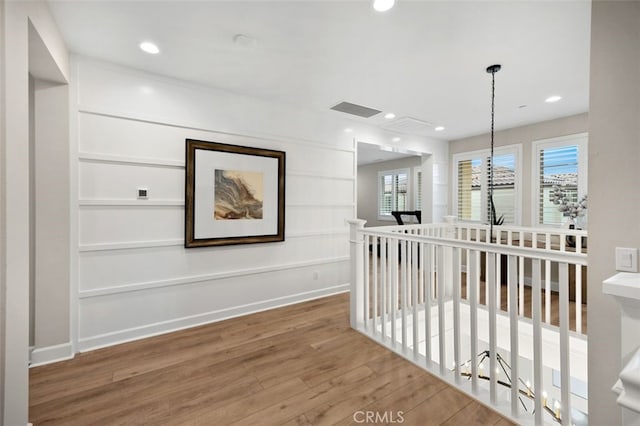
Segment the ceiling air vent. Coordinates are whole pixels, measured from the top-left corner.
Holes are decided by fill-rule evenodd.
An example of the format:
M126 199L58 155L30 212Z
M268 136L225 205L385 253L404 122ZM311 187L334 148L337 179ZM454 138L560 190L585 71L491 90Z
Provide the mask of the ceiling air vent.
M410 134L421 134L427 131L432 130L433 124L428 122L413 118L409 117L402 117L387 124L384 129L393 131L398 132Z
M330 109L341 112L354 115L365 118L371 117L381 112L382 111L347 102L342 102L338 104L330 108Z

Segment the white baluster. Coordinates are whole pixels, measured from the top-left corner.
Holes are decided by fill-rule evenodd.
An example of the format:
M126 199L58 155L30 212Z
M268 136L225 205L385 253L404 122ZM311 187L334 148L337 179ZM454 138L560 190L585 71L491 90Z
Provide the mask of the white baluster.
M524 316L525 312L524 305L524 284L525 260L523 256L519 256L519 311L521 316ZM519 232L519 246L524 248L525 244L525 236L523 232Z
M477 364L475 361L476 356L478 353L478 336L477 321L478 299L478 289L475 283L479 282L479 270L478 266L479 260L479 253L471 249L469 254L471 258L470 265L471 269L470 272L472 283L472 285L468 287L470 310L470 343L471 361L472 389L473 393L478 393L478 380L477 376L478 372Z
M509 310L510 330L510 351L511 373L511 380L512 384L511 391L511 415L516 418L519 416L519 391L518 393L519 385L519 344L518 346L519 332L518 327L519 323L516 297L518 292L515 289L517 285L517 256L508 256L508 289L514 288L509 294L510 306Z
M398 298L398 288L399 290L398 276L399 272L398 267L399 257L398 253L399 247L399 240L394 238L390 239L391 259L390 257L391 267L390 271L391 275L390 297L391 303L390 317L391 315L391 340L394 348L397 344L397 326Z
M497 309L500 310L502 309L502 299L501 295L502 281L502 257L500 254L496 254L496 282L495 286L497 291L496 292L496 299ZM500 232L497 234L500 235Z
M372 312L372 320L373 332L377 334L379 311L378 301L379 283L378 268L379 246L380 242L378 237L372 237L372 249L371 253L372 259L372 291L373 295Z
M432 257L433 245L431 244L425 246L424 261L425 259L425 270L424 274L426 278L425 286L426 286L424 307L425 309L425 350L426 366L430 368L432 361L432 352L431 329L431 315L432 293L433 295L432 287L434 286L433 275L432 271L433 267Z
M387 322L388 316L387 314L389 310L387 298L388 290L388 283L389 271L387 267L387 247L388 241L386 237L382 237L380 240L381 246L380 254L381 272L380 292L381 302L381 312L382 338L384 342L387 335Z
M454 347L455 379L458 384L461 384L460 367L461 360L460 355L460 297L461 284L460 279L461 274L460 267L460 248L454 248L452 253L453 271L453 318L454 340Z
M583 266L576 264L575 267L576 268L575 275L575 301L576 331L578 334L582 334L582 272Z
M490 366L490 398L493 405L497 404L497 376L496 372L497 362L497 332L496 285L496 254L487 252L486 256L488 260L488 266L486 277L486 285L489 290L488 304L489 320L489 336Z
M409 253L408 245L406 240L401 240L401 290L400 288L401 295L401 331L402 349L403 353L407 353L407 303L408 267L410 254Z
M545 264L545 321L547 324L551 324L551 274L551 261L546 259ZM551 235L547 232L545 240L545 248L550 251L551 248Z
M532 318L533 332L534 350L533 354L534 378L534 387L533 391L536 396L534 400L535 421L536 425L542 425L543 421L542 399L540 394L543 387L543 380L542 376L543 372L542 347L541 307L541 261L538 259L532 259Z
M562 424L570 426L571 422L570 366L569 324L569 294L568 271L569 265L566 263L560 263L558 267L559 279L559 301L560 307L559 312L560 316L559 321L560 333L561 395L561 402ZM578 306L576 302L576 310Z
M364 327L367 332L370 332L370 296L371 280L369 264L370 262L370 257L368 248L371 240L369 235L364 235L364 250L363 275L365 283L364 286L363 309L363 315Z
M413 357L416 362L419 358L419 322L418 320L419 312L418 308L419 304L418 277L419 261L418 263L419 243L412 242L412 262L411 260L412 270L411 278L412 286L412 295L411 302L413 310L412 316L413 322L413 334L412 338L413 342Z
M438 338L439 346L439 355L440 373L443 377L447 374L446 363L446 339L445 316L445 289L446 281L444 272L445 264L445 252L446 248L442 246L437 247L438 270L437 275L438 297L438 318L439 334Z
M485 294L484 305L487 306L489 305L489 286L487 278L487 274L489 267L489 257L487 252L485 252L485 263L484 267L485 275ZM487 240L486 243L490 245L490 241L487 236ZM487 230L485 235L489 236L489 231Z

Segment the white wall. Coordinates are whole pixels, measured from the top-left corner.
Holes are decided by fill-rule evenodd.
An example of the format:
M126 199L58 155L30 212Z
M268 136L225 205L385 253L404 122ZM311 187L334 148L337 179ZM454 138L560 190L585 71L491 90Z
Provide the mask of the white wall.
M6 317L5 305L6 301L6 222L5 185L0 183L0 348L5 348L7 344L5 333ZM5 69L4 65L7 61L5 55L5 0L0 0L0 65L0 87L0 128L5 129ZM0 424L5 417L5 393L8 388L5 378L5 349L0 349ZM0 159L6 158L5 141L5 130L0 130L0 155ZM5 182L5 172L4 161L0 160L0 178L0 182Z
M251 98L78 57L74 66L74 89L72 97L74 147L78 158L72 163L72 179L77 179L77 210L78 248L77 255L78 349L85 350L347 290L349 267L346 219L354 217L355 203L354 143L338 120ZM228 143L286 151L286 242L192 249L183 248L184 220L184 156L186 138ZM137 187L149 188L149 200L136 200Z
M380 129L362 126L356 128L355 137L356 141L364 143L382 146L386 148L397 149L403 152L409 151L422 154L423 183L422 206L422 213L423 223L438 223L443 221L448 212L449 175L448 171L449 163L449 145L447 141L418 136L403 135L402 140L398 142L392 141L397 134L391 134Z
M35 281L34 302L34 321L33 325L35 349L32 356L32 364L71 356L69 311L70 305L70 269L69 216L70 212L69 179L69 111L68 86L35 79L34 95L35 143L33 154L35 170L34 177L34 190L35 248L34 277Z
M2 161L4 193L4 203L2 213L4 254L3 267L6 290L4 302L5 316L5 330L3 346L4 357L3 398L4 404L3 425L25 425L28 417L28 347L29 325L29 266L30 262L29 237L29 186L29 111L28 84L30 43L30 26L38 33L42 45L38 47L40 53L45 52L53 59L48 64L54 64L58 77L66 78L68 57L66 49L45 3L39 1L3 3L5 28L3 44L6 57L2 64L6 81L5 92L6 100L3 126L5 145Z
M614 247L640 247L640 193L637 186L640 181L640 54L640 3L596 1L592 5L590 106L589 129L590 136L589 157L589 269L588 274L589 314L589 407L590 425L621 424L620 411L615 402L615 396L610 389L615 382L621 366L621 356L626 358L634 348L627 348L620 337L620 318L619 309L614 299L601 293L602 281L614 274Z
M422 163L422 157L415 156L403 159L380 162L361 166L359 166L357 171L358 183L358 209L357 214L359 219L363 219L367 221L365 226L369 227L376 226L384 226L395 225L397 221L392 217L387 221L378 220L378 173L382 171L396 170L405 168L409 170L409 177L411 197L411 202L410 207L414 205L416 186L414 171L415 168L421 167Z
M494 147L516 144L522 144L522 187L525 192L522 196L522 226L532 226L532 217L533 213L531 192L534 187L532 179L532 142L539 140L574 134L588 132L588 113L581 114L504 130L496 132L494 136ZM490 134L484 134L450 142L450 162L453 156L458 153L488 149L490 145ZM451 204L453 195L452 191L448 196ZM454 207L450 204L452 213ZM453 168L449 173L454 173Z

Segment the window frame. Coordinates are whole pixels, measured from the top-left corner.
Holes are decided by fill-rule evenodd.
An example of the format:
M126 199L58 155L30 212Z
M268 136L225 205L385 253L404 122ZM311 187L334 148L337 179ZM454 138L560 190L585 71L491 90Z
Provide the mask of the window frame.
M481 174L482 178L481 193L481 212L488 212L488 185L489 187L488 176L487 163L486 159L490 157L490 149L482 149L457 153L452 156L452 165L451 169L452 179L451 197L452 203L452 212L453 216L458 217L458 165L459 161L467 161L479 158L484 159L481 163ZM517 226L521 226L522 222L522 205L523 201L522 194L523 165L522 144L512 144L498 147L494 147L494 157L498 156L511 154L515 156L514 199L514 223L508 225ZM485 217L480 220L470 220L458 219L458 221L465 223L488 223L489 218Z
M559 225L541 223L539 200L540 186L540 154L543 149L559 148L576 145L578 146L578 176L577 180L578 192L578 200L588 193L588 132L583 132L559 137L537 140L532 142L532 166L531 171L532 187L531 202L533 227L550 228L560 228L564 227L566 222Z
M390 214L386 215L381 214L381 206L383 190L382 177L385 176L391 175L395 177L400 174L406 174L407 178L407 202L412 204L412 176L410 168L402 168L398 169L381 171L378 172L377 205L377 214L378 220L385 221L395 221L394 216ZM394 192L392 195L392 211L397 210L397 206L393 206L397 199Z

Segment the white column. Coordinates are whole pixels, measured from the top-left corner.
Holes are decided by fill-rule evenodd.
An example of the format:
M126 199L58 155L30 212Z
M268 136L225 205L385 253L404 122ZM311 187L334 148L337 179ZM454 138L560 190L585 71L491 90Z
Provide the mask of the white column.
M347 220L350 227L350 253L351 263L350 286L350 322L352 328L357 329L358 322L363 323L364 307L364 248L362 231L366 222L365 220L357 219Z

